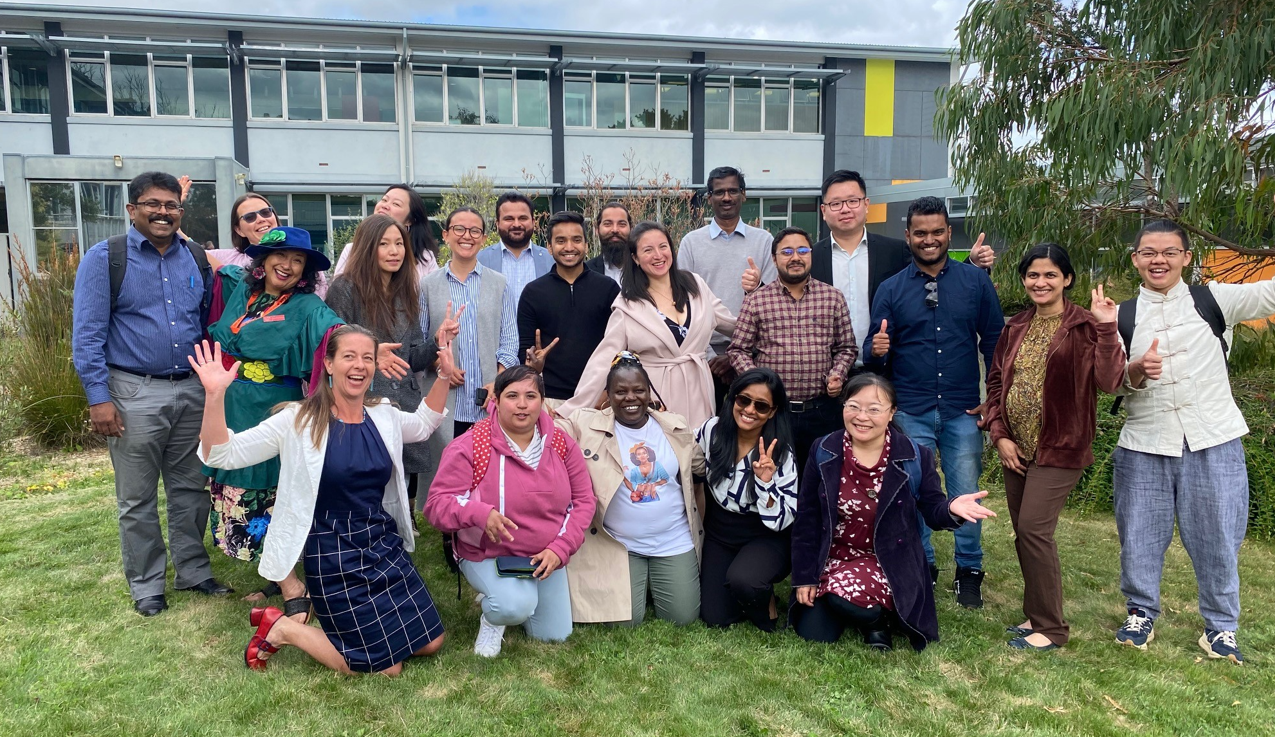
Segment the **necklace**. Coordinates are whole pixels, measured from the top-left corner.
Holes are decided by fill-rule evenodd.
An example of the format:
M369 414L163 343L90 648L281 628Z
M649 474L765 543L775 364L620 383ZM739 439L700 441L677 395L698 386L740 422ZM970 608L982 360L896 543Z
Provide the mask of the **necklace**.
M292 293L288 292L273 300L266 307L260 299L263 293L256 293L248 299L245 313L236 320L230 327L232 334L238 334L243 325L256 319L265 317L288 301Z

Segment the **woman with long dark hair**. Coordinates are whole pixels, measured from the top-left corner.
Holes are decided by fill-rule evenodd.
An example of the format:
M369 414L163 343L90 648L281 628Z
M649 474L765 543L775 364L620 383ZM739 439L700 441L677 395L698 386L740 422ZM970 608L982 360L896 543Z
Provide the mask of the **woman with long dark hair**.
M564 417L583 407L597 406L604 394L607 367L615 354L627 349L639 357L650 374L653 386L664 398L667 410L685 417L694 428L715 414L713 385L705 355L714 330L730 335L734 328L735 317L712 292L702 278L677 266L667 229L655 221L638 222L629 235L629 258L625 260L620 298L614 303L604 338L591 355L574 396L556 411Z
M388 216L404 227L408 233L406 240L414 259L416 280L438 269L438 245L431 228L425 203L419 194L408 185L402 183L389 186L376 205L373 214ZM351 244L347 244L339 256L333 274L334 278L345 273L351 254Z
M723 627L747 620L764 631L773 631L778 623L778 606L773 586L787 577L791 569L791 543L788 531L796 512L798 478L786 391L777 373L767 368L753 368L742 373L731 383L719 412L700 427L695 438L706 456L708 468L704 526L705 534L701 572L701 616L708 625Z
M410 528L404 472L399 462L403 444L422 441L442 422L447 382L442 382L413 413L398 411L388 400L367 395L376 363L377 344L371 332L356 325L345 325L333 332L316 372L319 378L315 391L303 401L287 403L259 424L236 433L228 428L225 403L228 388L239 381L239 361L226 365L219 344L204 343L190 360L206 391L200 453L207 463L218 469L250 468L272 461L280 467L275 517L261 557L260 574L273 581L289 574L301 558L321 630L290 620L276 607L252 609L249 620L256 629L243 655L248 668L265 670L269 657L285 645L296 646L324 665L341 673L368 672L397 675L407 657L435 654L443 643L443 626L429 594L409 555L414 546L412 536L401 534ZM446 377L453 369L449 345L439 351L439 374Z

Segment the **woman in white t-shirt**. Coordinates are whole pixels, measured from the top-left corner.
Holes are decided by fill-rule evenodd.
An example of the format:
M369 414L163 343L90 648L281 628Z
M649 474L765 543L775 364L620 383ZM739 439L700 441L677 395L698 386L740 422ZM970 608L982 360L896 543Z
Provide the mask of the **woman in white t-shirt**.
M649 377L636 356L626 351L618 354L607 376L606 389L609 406L602 410L583 408L557 423L574 437L584 455L598 503L584 543L568 569L574 622L625 622L635 626L644 620L648 592L654 601L656 617L684 626L700 616L699 561L703 539L704 490L696 488L695 478L706 474L704 455L684 417L651 409L653 394Z

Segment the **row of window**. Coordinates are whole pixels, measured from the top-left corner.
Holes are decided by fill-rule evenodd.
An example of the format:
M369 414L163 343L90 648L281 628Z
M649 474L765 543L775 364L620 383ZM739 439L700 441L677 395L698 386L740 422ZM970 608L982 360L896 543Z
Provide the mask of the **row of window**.
M230 119L229 64L225 57L104 52L69 52L68 75L73 115ZM249 60L247 70L250 118L259 119L397 123L395 64L365 62ZM549 128L549 81L547 70L414 65L410 77L413 120L419 124ZM569 128L682 131L690 130L688 75L565 71L564 81L564 123ZM708 77L705 90L705 128L712 131L819 133L821 97L819 81L736 77ZM40 51L0 49L0 112L49 113L47 56Z

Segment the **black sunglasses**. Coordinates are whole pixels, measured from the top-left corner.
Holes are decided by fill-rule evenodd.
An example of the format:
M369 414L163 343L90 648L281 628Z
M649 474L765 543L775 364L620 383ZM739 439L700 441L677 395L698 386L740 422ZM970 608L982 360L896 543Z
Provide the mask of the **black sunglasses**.
M939 302L938 293L938 285L936 281L930 281L925 283L925 287L927 293L925 297L925 302L928 308L936 308Z
M248 212L240 216L240 219L247 224L252 224L259 218L274 216L276 214L273 207L267 207L260 210Z
M758 400L742 394L737 394L734 399L734 403L736 407L742 410L746 409L751 405L759 414L769 414L774 407L772 404L763 400Z

